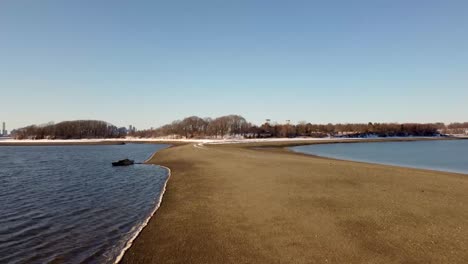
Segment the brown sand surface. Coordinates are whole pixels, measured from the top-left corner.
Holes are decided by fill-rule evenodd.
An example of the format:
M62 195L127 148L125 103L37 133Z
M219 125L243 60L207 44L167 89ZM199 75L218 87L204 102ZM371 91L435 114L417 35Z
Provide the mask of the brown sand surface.
M468 263L468 175L448 173L328 159L296 154L278 148L258 149L246 148L246 145L205 145L200 148L188 143L159 151L150 162L170 167L172 172L161 206L126 254L121 263ZM263 145L254 143L248 147Z

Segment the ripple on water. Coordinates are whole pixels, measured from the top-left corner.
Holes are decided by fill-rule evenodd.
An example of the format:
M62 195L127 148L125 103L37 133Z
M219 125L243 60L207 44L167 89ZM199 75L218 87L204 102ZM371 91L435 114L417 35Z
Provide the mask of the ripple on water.
M0 199L0 210L0 263L47 263L51 262L76 263L111 263L122 250L128 240L153 210L157 199L167 178L166 170L156 166L138 165L130 167L118 168L110 166L111 161L127 157L143 162L157 150L166 147L162 145L126 144L128 145L109 146L0 147L1 158L0 163Z

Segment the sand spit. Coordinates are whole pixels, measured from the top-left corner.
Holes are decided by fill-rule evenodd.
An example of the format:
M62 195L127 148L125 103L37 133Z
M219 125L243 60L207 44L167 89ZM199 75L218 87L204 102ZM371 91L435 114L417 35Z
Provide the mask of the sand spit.
M405 263L466 263L468 243L468 209L468 178L464 175L320 158L297 154L281 149L289 143L258 143L218 145L203 144L196 147L192 144L171 147L160 151L150 162L171 168L171 179L164 197L164 202L124 256L121 263Z

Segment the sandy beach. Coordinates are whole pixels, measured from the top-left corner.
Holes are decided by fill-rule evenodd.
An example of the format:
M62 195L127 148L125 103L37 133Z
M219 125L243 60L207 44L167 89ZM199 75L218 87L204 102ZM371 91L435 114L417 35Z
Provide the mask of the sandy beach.
M328 159L289 152L281 147L300 144L305 142L259 143L223 145L189 144L170 147L157 153L149 162L171 167L172 173L160 208L124 256L122 263L466 263L468 243L468 179L466 175Z

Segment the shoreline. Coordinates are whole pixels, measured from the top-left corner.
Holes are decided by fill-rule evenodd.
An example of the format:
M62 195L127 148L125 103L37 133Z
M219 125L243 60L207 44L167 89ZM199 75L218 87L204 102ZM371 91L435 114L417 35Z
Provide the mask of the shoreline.
M468 176L468 171L466 172L450 170L438 169L432 168L416 167L396 164L375 162L371 161L357 160L343 158L333 157L324 156L316 154L312 154L296 151L291 148L295 147L297 146L293 146L291 147L283 147L284 150L293 154L300 155L310 156L315 158L319 158L332 160L337 161L343 161L360 163L367 164L373 164L377 165L388 166L398 168L402 168L420 170L431 172L454 173L452 174L464 175ZM372 143L370 142L364 142L367 143ZM338 143L332 143L335 144L340 144ZM373 143L377 143L379 142L375 142ZM353 142L356 143L358 142ZM383 143L385 142L380 142Z
M127 242L126 242L124 247L114 261L114 264L119 264L125 254L131 247L133 243L138 237L143 230L147 225L161 205L163 197L167 187L168 182L171 176L171 169L167 167L160 165L152 164L148 162L153 159L157 154L161 150L157 150L147 159L142 163L147 165L160 167L165 169L167 172L167 177L165 181L154 208L152 211L139 227L138 226L137 230ZM172 147L171 145L168 145L165 149Z
M248 149L282 152L286 152L295 155L338 161L352 162L364 164L387 166L397 168L420 170L431 172L451 173L461 175L468 175L468 172L450 171L427 168L406 166L402 165L381 163L369 161L363 161L341 158L337 158L299 152L292 150L293 147L312 145L331 144L341 144L364 143L377 143L400 142L416 142L420 141L443 140L468 140L468 138L451 138L447 139L415 138L403 139L405 138L391 139L380 138L378 139L371 139L363 141L361 140L352 140L342 141L336 140L312 142L289 142L285 141L279 142L269 142L268 144L244 143L240 146Z
M289 142L278 143L248 144L206 144L200 149L191 144L168 148L160 152L157 159L148 161L171 168L171 181L164 196L164 202L124 256L121 263L253 263L290 262L305 263L312 259L322 262L328 259L337 262L359 263L376 261L386 263L405 262L443 262L462 263L468 256L464 249L468 246L468 231L452 228L464 225L468 214L462 205L468 201L468 182L467 175L360 162L330 159L292 152L284 148ZM426 243L429 239L440 241L428 250ZM274 147L270 149L252 149L256 147ZM429 226L434 234L427 234ZM458 241L454 245L446 241ZM432 214L442 210L446 213Z
M439 169L441 170L435 169L418 167L402 166L404 165L390 164L382 163L367 161L363 161L347 159L336 158L317 155L297 152L291 151L292 154L304 155L312 157L317 158L336 161L341 161L359 163L363 164L376 165L386 166L395 168L404 169L408 169L417 170L436 173L443 173L459 175L464 176L468 176L468 172L452 171L445 170Z
M138 228L137 230L132 236L126 243L124 247L114 261L114 264L116 264L120 263L126 252L132 247L133 243L148 224L150 222L154 215L160 207L162 202L163 197L166 191L168 182L171 176L171 169L167 167L159 165L152 164L148 164L148 165L161 167L167 170L167 178L164 184L160 194L155 205L155 207L150 214ZM156 151L151 157L150 159L157 153Z
M442 140L467 140L468 137L382 137L380 138L270 138L248 139L171 139L149 138L101 139L80 139L76 140L72 139L68 140L16 140L12 139L6 140L0 140L0 146L68 146L91 145L113 145L136 144L166 144L177 145L194 143L215 145L234 144L238 145L253 144L260 144L264 147L270 145L275 147L279 144L284 144L289 146L293 146L288 144L294 144L294 146L311 144L351 143L360 142L394 142L419 141Z
M38 142L30 141L23 141L17 140L19 141L0 141L0 146L19 146L17 147L24 146L68 146L99 145L124 145L125 143L126 142L116 141L81 141L83 142L75 141L56 141L58 142L50 141L36 141Z

